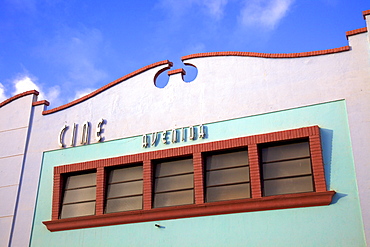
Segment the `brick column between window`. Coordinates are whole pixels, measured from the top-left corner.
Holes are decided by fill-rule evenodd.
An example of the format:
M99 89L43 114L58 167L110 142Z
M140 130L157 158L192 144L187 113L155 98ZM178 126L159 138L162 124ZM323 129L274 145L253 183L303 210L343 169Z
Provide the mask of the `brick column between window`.
M104 212L105 190L106 192L106 176L104 167L99 167L98 169L97 167L96 182L96 215L102 215Z
M310 149L311 157L312 169L315 186L315 191L318 192L322 192L326 191L326 183L324 173L324 169L322 157L322 151L320 137L319 135L309 136L310 140Z
M204 178L203 180L204 174L204 170L202 154L200 153L194 153L193 155L194 175L194 188L195 204L200 204L204 203Z
M57 170L57 168L54 168L54 188L53 195L52 220L57 220L59 219L59 215L61 204L61 200L63 188L63 181L62 176Z
M153 174L153 166L151 160L145 160L143 163L143 209L146 210L150 210L152 207L152 202Z
M249 164L250 170L250 175L251 193L251 197L254 198L260 198L262 197L261 184L260 175L260 171L258 149L257 144L249 144L248 147Z

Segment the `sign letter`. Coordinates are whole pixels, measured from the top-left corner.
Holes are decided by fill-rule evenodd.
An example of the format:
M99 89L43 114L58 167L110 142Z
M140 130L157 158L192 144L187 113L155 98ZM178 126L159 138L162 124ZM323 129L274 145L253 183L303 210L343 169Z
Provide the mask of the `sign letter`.
M89 122L87 121L83 123L82 130L82 137L81 144L88 144L89 130Z
M199 127L199 138L200 138L204 139L205 135L204 127L202 123Z
M189 138L190 140L194 140L194 126L190 126L189 129L190 134L189 132Z
M59 146L63 148L64 147L65 147L64 141L63 140L65 131L67 130L68 126L66 125L64 125L60 131L59 134L58 142Z
M100 142L102 138L101 136L102 126L104 124L104 120L102 117L97 124L96 128L95 137L96 141L99 142Z
M148 146L147 137L147 136L145 133L142 137L142 147L145 148Z

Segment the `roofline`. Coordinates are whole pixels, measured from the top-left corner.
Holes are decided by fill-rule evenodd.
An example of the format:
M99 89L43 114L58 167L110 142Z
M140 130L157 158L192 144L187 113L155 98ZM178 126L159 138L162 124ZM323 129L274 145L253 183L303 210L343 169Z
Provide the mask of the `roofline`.
M363 18L366 19L366 17L364 16L370 15L370 10L366 10L362 12Z
M48 106L51 104L46 100L40 100L42 101L37 101L32 103L33 106L44 105Z
M9 103L15 100L25 96L33 94L37 96L38 94L39 96L39 92L36 90L29 90L31 91L27 91L13 96L0 103L0 108Z
M344 46L338 48L323 50L313 51L309 52L295 53L267 53L245 52L230 51L222 52L218 52L198 53L185 56L181 57L181 60L184 61L189 59L206 57L225 56L241 56L250 57L273 58L296 58L313 56L324 55L342 52L350 50L350 46ZM363 27L355 30L347 31L346 34L347 40L349 36L367 32L368 31L367 27ZM365 20L365 16L370 15L370 9L362 12L364 18Z
M188 55L181 57L181 60L184 61L189 59L206 57L227 56L257 57L264 58L297 58L315 56L324 55L348 51L351 49L348 45L342 47L331 49L297 53L267 53L245 52L230 51L220 52L215 52L199 53ZM169 66L156 73L154 80L155 84L156 77L165 70L166 70L172 67L172 63L168 60L164 60L146 66L141 68L118 79L80 98L68 103L58 107L48 110L43 111L42 114L45 115L51 114L64 109L71 107L99 94L104 91L116 85L121 82L133 77L139 74L156 67L167 64ZM0 103L0 108L9 103L17 99L30 94L39 95L39 92L35 90L31 90L16 95ZM365 27L345 32L347 37L358 34L368 32L367 27ZM43 104L48 106L50 102L44 101L33 102L33 105L39 105ZM169 71L169 75L177 73L183 73L183 70L177 69L178 70ZM366 15L370 15L370 10L362 11L363 18L366 19Z
M42 114L45 115L51 114L65 109L80 103L99 94L104 91L118 84L119 83L135 76L146 71L159 66L167 64L169 68L173 65L172 64L169 60L164 60L146 66L141 68L122 77L98 89L80 98L68 103L58 107L48 110L43 111Z
M367 30L368 32L367 27L362 27L364 28L354 29L356 30L347 31L346 34L347 39L349 38L347 37L354 35L367 32Z
M344 46L338 48L323 50L307 52L297 53L267 53L245 52L228 51L224 52L215 52L201 53L193 54L181 57L182 61L195 58L207 57L224 56L237 56L250 57L273 58L296 58L314 56L323 55L342 52L350 50L350 46Z

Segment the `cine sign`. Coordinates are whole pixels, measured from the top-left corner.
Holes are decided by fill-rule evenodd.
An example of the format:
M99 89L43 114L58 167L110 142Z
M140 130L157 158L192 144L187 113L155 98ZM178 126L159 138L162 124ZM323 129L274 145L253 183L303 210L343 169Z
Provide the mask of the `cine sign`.
M85 121L82 125L81 144L83 145L88 144L89 140L91 124L87 121ZM96 125L95 131L94 133L96 142L100 142L102 139L101 132L102 134L102 126L104 123L104 119L100 119ZM58 142L59 146L63 148L67 146L66 145L64 141L65 134L69 127L68 125L64 125L60 131L59 134L58 138ZM76 142L76 136L77 128L78 124L74 123L72 129L70 146L75 146Z

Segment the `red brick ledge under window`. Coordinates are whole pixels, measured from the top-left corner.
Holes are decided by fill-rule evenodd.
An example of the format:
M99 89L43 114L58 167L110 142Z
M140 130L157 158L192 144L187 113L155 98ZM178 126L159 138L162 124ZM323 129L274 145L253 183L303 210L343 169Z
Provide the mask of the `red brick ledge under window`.
M325 179L320 137L320 130L318 126L311 126L302 128L244 137L169 149L123 156L54 167L54 183L51 221L43 222L50 231L56 231L121 224L150 221L192 217L221 214L291 208L329 205L335 192L327 191ZM261 179L258 149L258 144L303 138L309 138L310 152L315 192L279 195L275 196L262 197L260 177ZM248 148L251 188L251 198L245 199L205 203L204 198L203 162L202 154L220 150L244 148ZM193 155L194 173L194 184L195 204L162 208L152 208L152 160L176 157ZM106 186L104 180L106 168L121 165L129 164L143 162L143 210L129 211L116 213L104 214L104 202ZM92 216L88 216L63 219L59 219L60 205L62 193L62 174L93 169L97 171L96 214Z
M292 194L265 197L254 199L244 199L200 204L196 204L153 209L149 210L140 210L106 214L95 216L89 216L56 220L43 222L51 232L57 231L87 228L104 226L122 224L144 222L162 220L183 218L214 215L247 212L280 209L304 207L319 206L329 205L335 192L333 191L319 192Z

